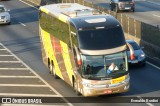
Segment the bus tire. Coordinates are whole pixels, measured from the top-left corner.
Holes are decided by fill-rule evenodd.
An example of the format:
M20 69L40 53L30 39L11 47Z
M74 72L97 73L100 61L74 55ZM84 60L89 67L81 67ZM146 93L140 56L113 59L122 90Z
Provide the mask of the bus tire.
M53 63L51 61L50 66L50 74L53 75Z
M48 63L49 73L52 74L51 71L51 65L49 57L48 59Z
M80 94L78 90L78 85L74 77L73 80L73 87L75 94L79 96Z
M57 76L55 69L54 68L53 60L51 63L51 68L52 66L51 71L51 72L54 78L56 79L60 78Z

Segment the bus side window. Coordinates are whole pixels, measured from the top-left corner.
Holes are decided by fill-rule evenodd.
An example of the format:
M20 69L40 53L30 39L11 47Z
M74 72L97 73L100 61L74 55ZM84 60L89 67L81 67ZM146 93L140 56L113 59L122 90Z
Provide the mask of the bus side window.
M70 25L70 33L71 37L72 47L75 45L77 48L78 46L78 42L77 37L76 28L72 25Z

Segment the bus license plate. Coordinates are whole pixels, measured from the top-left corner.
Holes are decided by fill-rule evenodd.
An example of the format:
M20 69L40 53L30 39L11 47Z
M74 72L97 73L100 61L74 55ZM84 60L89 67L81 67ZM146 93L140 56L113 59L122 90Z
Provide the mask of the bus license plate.
M122 76L122 77L114 79L112 79L111 84L115 84L121 82L125 80L125 76Z

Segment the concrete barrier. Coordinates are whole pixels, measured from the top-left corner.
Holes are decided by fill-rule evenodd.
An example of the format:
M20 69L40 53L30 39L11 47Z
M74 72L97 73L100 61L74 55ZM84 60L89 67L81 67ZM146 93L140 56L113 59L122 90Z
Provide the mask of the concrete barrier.
M31 4L35 6L40 6L42 1L44 0L21 0L23 1Z
M61 1L62 0L21 0L31 4L35 6L39 6L37 7L42 6L48 4L57 3Z

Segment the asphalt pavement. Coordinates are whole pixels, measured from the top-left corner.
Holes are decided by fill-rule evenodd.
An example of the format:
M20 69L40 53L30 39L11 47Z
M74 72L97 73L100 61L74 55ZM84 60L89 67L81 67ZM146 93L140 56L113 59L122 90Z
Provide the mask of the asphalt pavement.
M132 66L129 68L131 80L131 87L129 92L125 93L118 94L112 95L100 96L90 99L89 103L85 103L84 98L81 98L75 95L71 86L70 86L60 79L56 80L49 74L49 70L46 68L42 62L40 43L39 37L38 24L38 10L23 3L18 0L11 0L7 1L1 1L1 3L6 5L10 10L12 21L11 25L6 25L0 26L0 44L1 42L0 51L0 68L1 66L0 73L0 96L5 96L9 97L12 96L16 96L17 93L20 96L34 96L38 95L43 96L57 96L57 95L65 97L69 97L73 103L66 102L65 106L66 105L85 106L129 106L127 105L134 106L159 106L159 103L131 103L131 101L127 101L126 103L108 103L107 100L115 100L119 97L125 97L130 99L134 98L139 99L147 97L159 97L160 93L160 68L155 64L149 61L147 61L146 67ZM74 103L74 97L75 98L80 101ZM62 104L57 104L60 105Z
M135 12L127 12L121 11L120 14L125 14L129 16L130 17L145 23L156 26L159 25L160 25L160 1L156 0L157 1L153 0L134 0L135 2ZM86 1L97 5L105 8L110 10L110 0L84 0Z

